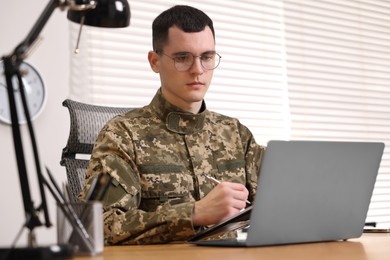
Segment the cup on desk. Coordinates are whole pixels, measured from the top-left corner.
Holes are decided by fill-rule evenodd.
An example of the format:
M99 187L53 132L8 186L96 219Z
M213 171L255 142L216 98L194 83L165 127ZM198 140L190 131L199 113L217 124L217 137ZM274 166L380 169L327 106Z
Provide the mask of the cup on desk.
M75 255L97 255L103 252L104 247L103 228L102 203L98 201L89 201L85 202L69 203L65 204L65 209L69 209L65 212L63 211L64 205L60 206L57 205L57 239L59 244L69 244L74 247Z

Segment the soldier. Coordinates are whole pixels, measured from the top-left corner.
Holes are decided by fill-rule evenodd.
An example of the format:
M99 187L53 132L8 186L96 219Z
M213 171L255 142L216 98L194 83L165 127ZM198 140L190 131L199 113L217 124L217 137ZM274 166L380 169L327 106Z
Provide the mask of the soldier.
M149 105L116 117L108 122L101 131L96 142L88 168L85 188L80 196L81 200L90 186L88 183L101 172L111 174L113 180L103 201L104 213L104 236L106 245L125 244L149 244L188 240L205 226L217 223L237 213L245 207L247 199L253 200L256 189L261 157L265 148L257 145L251 132L236 119L207 110L204 97L210 85L214 70L220 63L220 57L215 48L215 35L212 20L203 12L192 7L179 5L172 7L159 15L153 22L153 51L148 52L148 59L152 70L160 76L161 86ZM215 184L209 180L207 176L220 180L220 184Z

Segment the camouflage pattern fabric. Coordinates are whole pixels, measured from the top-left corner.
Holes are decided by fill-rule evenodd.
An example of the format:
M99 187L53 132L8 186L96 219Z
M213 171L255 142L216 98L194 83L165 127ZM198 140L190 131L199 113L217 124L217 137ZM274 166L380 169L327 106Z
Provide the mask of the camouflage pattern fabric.
M168 103L163 97L160 89L148 106L133 110L110 120L102 129L97 139L88 168L85 188L80 195L81 200L89 187L88 182L95 176L102 172L110 174L113 180L103 201L104 213L104 236L106 245L123 244L149 244L188 240L201 228L192 226L192 214L195 201L203 199L214 186L203 174L208 174L220 180L245 184L249 191L249 200L253 200L256 189L259 169L264 147L257 145L250 131L237 120L207 110L204 101L200 114L187 113Z

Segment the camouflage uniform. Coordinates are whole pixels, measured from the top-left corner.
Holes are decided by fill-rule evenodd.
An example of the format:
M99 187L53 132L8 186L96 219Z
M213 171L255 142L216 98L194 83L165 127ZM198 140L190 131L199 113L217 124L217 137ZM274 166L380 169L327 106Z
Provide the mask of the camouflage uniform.
M104 208L104 229L106 245L121 244L141 244L164 243L172 241L184 241L192 237L198 229L192 225L192 216L195 201L202 199L213 188L213 184L201 174L205 173L223 181L237 182L245 184L249 191L249 200L252 200L256 189L260 161L264 148L256 144L251 132L237 120L207 110L204 102L200 114L191 114L183 111L167 102L159 90L149 105L116 117L107 123L98 136L87 171L87 183L94 176L102 172L112 174L114 180L103 202ZM88 183L80 197L88 190Z

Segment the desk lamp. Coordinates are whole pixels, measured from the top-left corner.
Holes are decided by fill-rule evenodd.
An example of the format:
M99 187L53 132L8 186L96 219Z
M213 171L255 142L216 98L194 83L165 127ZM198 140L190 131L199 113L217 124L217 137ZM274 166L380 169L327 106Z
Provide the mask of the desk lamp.
M26 220L22 228L29 228L29 237L28 246L23 248L17 248L13 246L10 248L0 248L0 260L17 259L27 259L31 260L36 259L68 259L73 256L73 249L66 245L55 245L46 247L38 246L36 244L34 233L34 229L39 226L45 225L47 227L51 227L45 196L44 186L45 184L56 199L56 197L42 173L39 159L37 146L26 97L22 78L24 73L20 67L28 55L31 48L38 38L41 31L53 12L57 7L63 10L68 10L67 19L81 24L80 29L80 33L83 24L93 26L111 28L127 27L130 22L130 8L127 0L50 0L31 30L24 40L17 46L11 54L2 57L4 69L4 73L8 97L13 138L15 152ZM22 117L21 111L17 110L15 92L19 92L23 107L23 111L27 125L33 153L41 198L41 204L37 208L32 201L31 196L23 147L19 123L19 117ZM39 218L39 211L43 210L44 216L44 224Z

